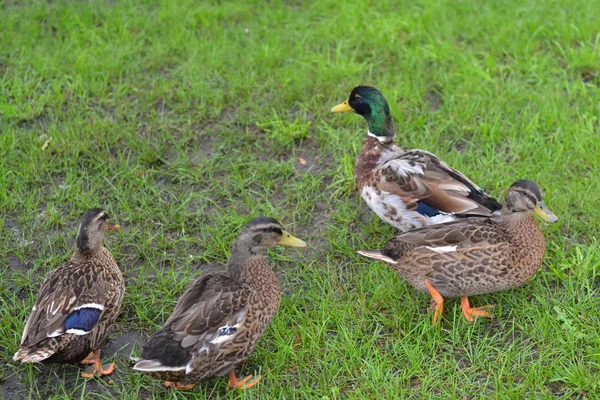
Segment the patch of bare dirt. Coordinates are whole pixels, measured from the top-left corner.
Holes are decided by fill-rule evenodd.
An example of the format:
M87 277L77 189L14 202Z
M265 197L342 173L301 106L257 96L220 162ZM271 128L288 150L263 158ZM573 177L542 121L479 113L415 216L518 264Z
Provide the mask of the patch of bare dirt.
M5 380L1 381L1 391L3 399L12 400L21 400L28 399L29 397L28 391L18 378L18 374L14 373L15 374L8 375Z
M469 151L470 143L470 141L466 139L460 139L454 142L454 149L461 153L465 153Z
M165 99L160 99L156 102L155 107L155 109L158 114L162 117L166 116L171 109L168 105Z
M117 382L125 380L130 372L127 367L131 362L130 357L135 346L139 349L145 339L144 335L139 332L123 332L110 337L109 341L101 353L103 362L116 362L115 372L108 377L103 377L104 383L94 379L87 380L85 386L76 381L84 368L76 365L60 364L39 364L36 373L36 385L41 396L37 397L24 386L17 374L9 375L2 383L2 398L9 400L32 399L46 399L56 394L55 381L58 377L64 385L65 392L70 393L76 398L94 398L98 395L116 394L112 388L107 382Z
M307 172L313 175L317 175L333 163L333 157L329 156L324 156L319 153L319 146L311 139L309 138L302 141L301 145L296 147L291 157L294 157L294 164L297 171L302 172Z
M589 69L583 70L580 74L581 79L584 83L593 85L600 88L600 73L596 71Z
M30 262L26 262L20 259L15 253L11 252L7 256L3 261L5 265L6 265L14 272L20 272L24 273L33 267L33 264Z
M18 119L16 122L19 128L30 129L35 129L43 132L46 130L50 122L50 115L45 111L30 117Z
M424 101L429 104L430 110L434 112L439 110L443 103L443 89L439 86L435 86L426 93L423 98Z
M214 153L214 142L215 144L214 136L209 134L204 133L199 136L197 143L194 143L187 155L190 161L195 164L200 164L213 157Z
M109 359L113 358L117 360L124 360L129 362L135 348L139 350L143 344L147 337L140 332L125 332L114 335L111 335L108 342L102 352L103 359Z

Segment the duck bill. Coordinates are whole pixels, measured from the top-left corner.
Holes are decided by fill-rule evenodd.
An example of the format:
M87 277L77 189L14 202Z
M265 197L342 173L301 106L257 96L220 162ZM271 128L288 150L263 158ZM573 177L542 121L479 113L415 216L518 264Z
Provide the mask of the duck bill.
M119 224L111 225L109 224L107 228L107 230L112 231L118 231L120 229L120 225Z
M283 236L281 240L277 243L279 245L291 247L302 248L307 247L307 245L304 241L293 236L288 232L287 231L283 231Z
M337 105L331 109L331 112L355 112L355 111L349 104L348 100L346 100L346 101L338 105Z
M541 218L549 222L556 222L559 218L551 212L545 205L543 201L540 201L536 206L534 210L535 214L539 216Z

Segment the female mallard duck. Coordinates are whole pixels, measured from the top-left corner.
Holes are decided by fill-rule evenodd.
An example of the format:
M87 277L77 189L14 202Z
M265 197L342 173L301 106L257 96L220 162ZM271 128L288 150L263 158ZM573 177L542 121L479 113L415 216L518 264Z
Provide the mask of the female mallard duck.
M369 129L355 166L355 178L361 196L371 209L384 221L403 231L428 225L451 221L463 216L488 216L500 209L501 205L460 172L450 167L433 154L422 150L405 150L394 144L394 132L388 102L377 89L367 86L359 86L353 89L348 100L332 109L332 112L347 112L352 111L363 116L367 121Z
M468 296L490 293L518 287L530 279L541 266L545 251L545 240L532 215L533 212L550 223L558 219L545 207L540 189L533 181L519 180L510 187L500 214L485 218L467 218L452 222L421 228L400 234L388 241L382 250L358 252L362 255L386 262L415 288L431 294L435 308L433 320L435 324L442 316L444 297L462 297L461 306L465 318L470 322L476 317L488 317L492 316L484 310L493 306L470 308Z
M235 242L224 273L207 275L196 280L179 299L172 314L164 326L147 340L142 349L141 358L133 368L146 373L153 377L166 380L165 385L191 389L200 380L229 373L229 387L250 388L260 381L260 376L249 382L252 375L238 381L234 371L235 366L247 358L252 352L276 313L280 296L277 278L268 266L266 258L260 253L267 248L279 245L294 247L306 247L305 242L292 236L273 218L261 217L254 219L244 227Z
M100 348L106 341L110 327L118 315L125 291L123 276L112 254L102 244L106 230L119 230L119 225L110 225L108 215L103 209L95 208L88 211L83 215L76 241L76 248L72 258L49 273L41 287L39 295L25 326L19 350L15 354L12 360L24 362L55 362L93 364L81 375L86 378L113 373L114 364L102 365L100 361Z

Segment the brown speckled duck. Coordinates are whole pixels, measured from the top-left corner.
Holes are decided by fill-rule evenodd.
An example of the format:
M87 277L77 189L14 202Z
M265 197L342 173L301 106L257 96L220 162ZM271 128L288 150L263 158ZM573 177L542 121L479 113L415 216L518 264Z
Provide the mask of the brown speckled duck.
M494 306L470 308L468 296L496 292L521 286L531 278L542 264L545 251L545 240L532 215L534 213L549 222L555 222L558 218L548 210L543 201L541 191L536 183L526 180L519 180L510 187L500 214L487 218L467 218L452 222L425 227L400 234L388 241L382 250L358 252L362 255L385 262L393 268L415 288L432 295L434 310L433 323L438 322L442 316L444 297L460 297L464 317L471 323L475 317L491 317L486 309Z
M100 361L100 348L107 339L110 327L119 313L125 290L123 276L112 254L102 244L105 232L109 230L118 230L119 226L110 224L108 215L103 209L95 208L88 211L83 215L76 241L76 248L72 258L49 273L41 287L39 295L25 326L19 350L15 353L13 360L23 362L57 362L91 364L81 375L87 378L113 373L114 364L102 365Z
M477 216L489 216L502 206L460 172L452 168L433 154L422 150L405 150L394 143L395 134L388 104L384 97L377 89L367 86L359 86L353 89L348 100L332 109L332 112L354 112L363 116L367 122L369 129L355 166L355 178L360 194L369 207L384 221L402 231L455 220L460 217Z
M269 267L266 258L261 253L267 248L279 245L294 247L305 247L306 243L284 231L278 220L268 217L260 217L252 220L244 227L235 242L224 274L210 274L197 279L180 298L172 314L164 326L147 340L142 349L141 358L133 368L156 378L166 380L165 385L185 389L191 388L201 380L229 373L229 387L247 389L259 382L261 375L250 381L252 375L238 381L234 368L251 354L277 311L280 295L277 277Z

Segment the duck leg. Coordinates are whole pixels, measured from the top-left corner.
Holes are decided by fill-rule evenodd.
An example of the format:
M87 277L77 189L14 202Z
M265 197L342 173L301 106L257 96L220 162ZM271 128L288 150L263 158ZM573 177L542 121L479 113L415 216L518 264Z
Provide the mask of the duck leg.
M262 378L261 374L255 378L249 382L248 381L253 378L253 374L248 376L239 381L238 380L233 369L229 373L228 387L233 388L238 388L242 390L248 389L252 387L258 383Z
M167 387L171 387L176 388L182 390L187 390L192 389L195 385L196 384L192 384L184 385L178 382L169 381L165 381L164 384Z
M493 315L485 309L492 309L496 306L492 305L488 305L476 308L470 307L469 299L466 296L461 298L461 306L465 319L469 322L473 322L475 319L475 317L482 317L493 318Z
M86 355L86 358L80 361L79 364L94 364L95 362L95 358L93 350L92 353L91 351L87 357Z
M441 319L443 311L444 300L440 293L433 287L429 280L425 279L424 283L428 291L432 297L433 301L431 306L433 307L435 303L433 318L433 325L437 324Z
M93 364L90 367L86 368L85 372L81 372L81 376L85 378L91 378L95 376L109 375L113 372L114 368L114 363L102 365L100 359L100 349L96 349L92 351L92 352L84 361L89 364Z

